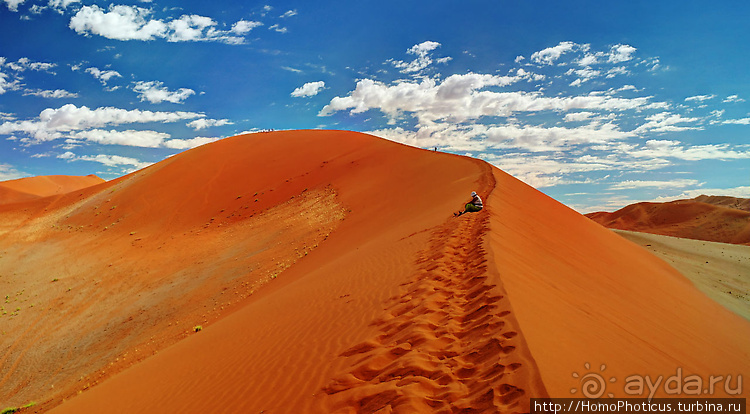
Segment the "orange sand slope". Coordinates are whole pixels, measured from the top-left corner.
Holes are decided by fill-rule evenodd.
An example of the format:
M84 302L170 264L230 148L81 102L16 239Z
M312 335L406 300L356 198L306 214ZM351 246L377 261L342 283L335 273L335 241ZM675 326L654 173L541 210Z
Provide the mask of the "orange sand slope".
M117 181L15 214L3 240L13 239L0 262L13 276L8 283L18 289L24 277L39 279L14 298L23 308L8 331L12 346L0 356L1 390L15 390L16 403L51 398L45 409L66 398L53 412L249 412L380 413L528 412L530 397L581 395L581 382L571 374L606 363L606 374L619 378L606 391L622 397L625 375L673 375L676 371L703 376L750 374L750 324L707 298L674 270L645 251L482 161L411 148L362 134L327 131L295 131L234 137L188 151ZM473 189L485 196L487 208L456 219L451 215ZM67 271L56 283L34 266L42 256ZM27 308L23 298L53 297L55 306ZM61 246L83 252L65 263ZM18 397L32 384L41 396Z
M301 131L235 137L186 152L106 185L40 202L9 215L1 267L11 291L11 309L20 308L7 331L10 347L3 353L1 387L10 406L49 399L42 410L68 399L59 409L89 403L84 412L141 411L259 411L269 406L284 412L329 412L357 407L367 412L390 405L408 413L441 410L528 410L528 395L547 395L498 279L478 244L486 230L487 213L464 218L459 226L445 219L475 189L488 193L492 187L488 165L471 159L410 148L361 134L324 131ZM112 401L106 387L123 379L127 391L115 384L116 393L139 407Z
M707 196L701 196L690 200L682 200L666 203L639 203L630 205L612 213L600 212L592 213L585 215L598 223L609 228L642 232L692 239L737 244L750 244L750 212L745 208L748 200L729 197Z
M78 190L98 184L103 183L104 180L94 175L82 176L58 176L43 176L23 178L19 179L0 182L0 204L9 204L31 200L36 198L62 194Z

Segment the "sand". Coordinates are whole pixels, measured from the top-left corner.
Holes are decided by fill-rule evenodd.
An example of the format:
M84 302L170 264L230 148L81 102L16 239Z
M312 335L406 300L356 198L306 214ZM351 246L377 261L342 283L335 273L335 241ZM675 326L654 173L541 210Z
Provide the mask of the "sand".
M627 206L613 213L602 212L590 213L585 216L608 228L634 231L707 241L750 245L750 212L746 208L748 200L729 197L718 197L700 196L695 199L681 200L665 203L638 203Z
M678 367L698 375L750 373L750 323L710 300L681 275L656 257L482 161L403 146L362 134L337 131L290 131L234 137L191 150L118 180L71 194L0 212L10 224L3 228L0 287L11 293L12 308L21 307L3 335L0 400L19 406L33 399L41 412L270 412L371 413L528 412L530 397L567 396L581 384L571 373L582 372L585 363L607 363L607 374L672 375ZM466 202L472 189L484 196L487 208L455 219L451 213Z
M750 320L750 246L745 246L722 243L710 242L619 230L615 230L616 233L635 243L661 258L689 279L704 293L730 310L745 318Z
M635 395L625 392L624 380L631 375L667 378L678 371L700 375L706 382L711 375L735 376L748 373L750 326L746 320L730 312L700 292L687 279L661 260L603 227L495 169L498 185L487 203L493 208L497 224L491 231L497 267L549 394L555 396L581 396L585 373L593 372L613 382L599 390L603 396L625 397ZM666 390L660 387L654 395L666 395Z

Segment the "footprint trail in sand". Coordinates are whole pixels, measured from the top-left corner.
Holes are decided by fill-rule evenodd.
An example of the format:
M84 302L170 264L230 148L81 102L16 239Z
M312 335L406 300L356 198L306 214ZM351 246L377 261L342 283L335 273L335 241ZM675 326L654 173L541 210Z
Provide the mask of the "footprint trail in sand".
M329 408L332 412L381 413L412 413L416 412L459 413L521 412L528 410L521 398L528 394L528 378L536 376L528 370L536 370L516 349L523 346L507 299L501 286L492 283L482 242L489 221L487 211L457 219L452 218L433 230L427 249L421 251L417 259L417 272L402 287L404 292L390 299L382 317L372 323L380 330L378 335L343 352L340 356L349 360L351 369L330 382L324 389L332 402Z

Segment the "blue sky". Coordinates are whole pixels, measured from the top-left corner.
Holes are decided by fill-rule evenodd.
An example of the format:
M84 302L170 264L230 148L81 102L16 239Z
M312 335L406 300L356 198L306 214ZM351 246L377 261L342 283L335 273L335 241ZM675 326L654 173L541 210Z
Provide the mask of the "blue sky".
M745 2L647 1L462 1L337 1L315 2L182 1L0 0L0 180L48 174L96 174L109 180L192 147L240 133L269 129L329 128L366 132L408 144L482 158L581 212L612 210L636 201L662 201L708 194L750 197L750 28L750 6Z

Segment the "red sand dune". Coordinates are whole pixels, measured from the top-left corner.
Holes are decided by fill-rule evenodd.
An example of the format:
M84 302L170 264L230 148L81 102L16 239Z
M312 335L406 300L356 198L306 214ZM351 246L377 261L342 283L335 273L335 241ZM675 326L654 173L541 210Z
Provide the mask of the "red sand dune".
M0 182L0 204L9 204L32 200L37 198L63 194L102 183L105 181L95 175L81 176L66 176L56 175L54 176L43 176L23 178L19 179Z
M680 200L677 202L701 202L718 206L726 207L746 211L750 211L750 199L725 196L716 196L700 195L700 196L687 200Z
M621 397L625 375L673 375L676 369L701 376L750 374L750 324L705 297L674 270L646 252L482 161L407 147L362 134L332 131L296 131L237 136L191 150L105 185L1 214L13 221L1 240L0 287L18 289L10 306L22 305L6 334L12 344L0 352L0 399L20 405L30 400L47 401L36 408L56 412L261 412L370 413L529 412L529 397L568 396L582 384L571 373L583 373L586 361L620 379L607 390ZM487 197L484 211L455 219L452 214L473 189ZM60 273L59 281L51 281L50 265ZM28 308L27 297L41 305Z
M750 212L742 209L745 204L742 199L726 197L717 197L701 196L691 200L682 200L666 203L639 203L630 205L612 213L601 212L591 213L585 216L608 228L635 231L700 240L738 244L750 244Z

